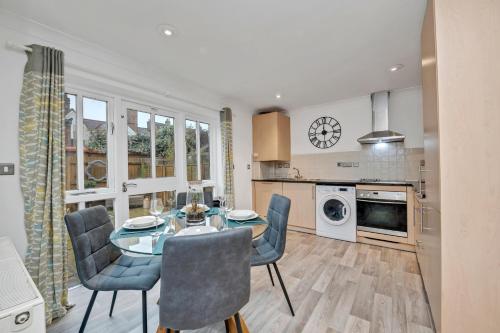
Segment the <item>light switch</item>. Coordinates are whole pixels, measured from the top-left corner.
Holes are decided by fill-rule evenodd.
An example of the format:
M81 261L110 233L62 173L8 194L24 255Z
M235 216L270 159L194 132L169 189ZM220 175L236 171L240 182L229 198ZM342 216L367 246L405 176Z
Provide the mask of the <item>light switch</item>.
M0 175L14 175L14 164L12 163L2 163L4 164L0 164Z

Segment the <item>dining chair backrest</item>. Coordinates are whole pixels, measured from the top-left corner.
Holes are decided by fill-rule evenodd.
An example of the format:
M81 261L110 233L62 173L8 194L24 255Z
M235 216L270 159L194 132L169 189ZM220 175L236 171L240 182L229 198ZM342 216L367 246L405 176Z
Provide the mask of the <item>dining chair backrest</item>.
M181 209L187 204L186 199L187 201L187 193L185 192L179 192L177 195L177 202L176 207L177 209ZM204 193L203 191L204 197L204 204L208 206L209 207L213 207L213 193L210 191L205 191Z
M217 322L222 322L235 314L248 302L250 294L250 263L252 232L250 227L193 236L170 237L165 240L163 251L161 278L160 305L160 326L181 330L198 329Z
M288 220L291 202L289 198L277 194L273 194L268 209L267 218L269 225L263 236L279 255L280 258L284 253L286 242L286 236Z
M65 222L71 241L75 257L77 272L80 280L84 286L89 287L86 282L96 275L119 257L121 256L121 252L110 241L109 237L114 228L105 207L101 206L96 206L71 213L65 216Z

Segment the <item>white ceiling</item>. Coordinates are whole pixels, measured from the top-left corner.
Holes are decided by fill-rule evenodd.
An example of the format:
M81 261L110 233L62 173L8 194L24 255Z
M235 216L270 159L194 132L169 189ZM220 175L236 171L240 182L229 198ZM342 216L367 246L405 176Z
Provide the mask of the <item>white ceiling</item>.
M0 0L0 7L142 62L154 65L218 94L242 100L256 107L279 105L290 108L324 103L344 98L363 95L373 91L420 85L420 32L426 0L188 0L149 0L145 1L119 0ZM166 23L174 26L179 33L173 38L164 38L158 31L158 25ZM387 69L395 64L405 64L404 69L394 74ZM279 91L283 97L279 102L273 97Z

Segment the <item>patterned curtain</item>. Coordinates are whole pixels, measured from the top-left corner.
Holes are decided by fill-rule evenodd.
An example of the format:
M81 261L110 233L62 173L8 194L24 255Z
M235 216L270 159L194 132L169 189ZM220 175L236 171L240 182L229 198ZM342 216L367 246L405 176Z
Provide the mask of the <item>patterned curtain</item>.
M228 207L234 207L234 178L233 149L232 126L232 112L230 108L223 108L220 112L221 133L222 141L222 150L224 158L224 192L226 199L226 203Z
M64 213L65 155L64 128L64 93L63 52L39 45L31 45L32 52L28 52L28 59L25 69L20 103L19 126L20 172L21 189L24 201L24 218L28 244L25 263L28 270L46 302L46 321L49 325L54 318L65 316L68 304L67 295L67 254L66 229L63 221Z

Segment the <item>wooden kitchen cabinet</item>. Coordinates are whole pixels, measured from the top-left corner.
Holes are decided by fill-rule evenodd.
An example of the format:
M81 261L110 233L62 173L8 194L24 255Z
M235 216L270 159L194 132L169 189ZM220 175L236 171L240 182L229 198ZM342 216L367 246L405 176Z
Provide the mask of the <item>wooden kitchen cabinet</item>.
M414 214L415 236L415 243L417 258L419 262L423 262L423 256L422 233L422 206L420 201L417 196L416 194L413 199L414 201ZM422 271L422 266L421 269Z
M420 223L418 237L417 255L435 326L437 332L441 332L441 275L441 226L440 212L441 208L440 177L440 144L438 94L436 41L435 34L435 2L431 0L428 3L422 29L421 49L422 57L422 85L423 107L424 141L424 149L425 169L420 176L425 182L425 199L417 201L419 206L418 218Z
M253 184L253 210L260 215L266 217L270 201L273 194L283 194L283 182L274 182L258 181L254 181Z
M253 132L253 161L290 161L291 157L290 130L290 118L279 111L269 113L254 115L252 120Z
M283 185L283 195L287 197L291 200L291 205L288 223L288 225L294 227L308 229L302 231L314 231L316 227L315 220L315 213L316 209L315 204L315 184L305 183L297 183L285 182Z

